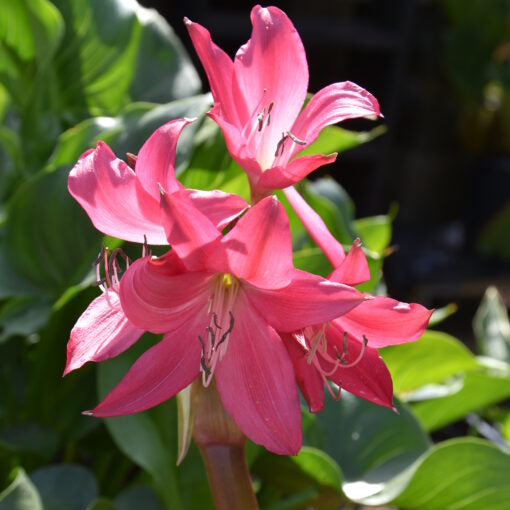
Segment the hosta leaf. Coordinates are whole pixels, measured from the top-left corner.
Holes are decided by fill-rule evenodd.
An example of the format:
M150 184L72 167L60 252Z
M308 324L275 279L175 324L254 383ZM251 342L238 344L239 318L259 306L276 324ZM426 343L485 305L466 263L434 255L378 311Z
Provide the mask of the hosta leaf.
M0 493L0 510L46 510L43 506L41 499L36 488L25 473L23 469L19 468L14 471L15 478L6 489Z

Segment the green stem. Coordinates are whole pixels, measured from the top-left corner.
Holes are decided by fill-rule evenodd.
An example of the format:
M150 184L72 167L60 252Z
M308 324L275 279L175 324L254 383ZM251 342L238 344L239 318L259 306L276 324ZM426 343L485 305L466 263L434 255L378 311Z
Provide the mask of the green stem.
M193 386L194 414L193 436L200 450L206 469L213 499L217 510L258 510L258 504L253 490L250 476L245 456L245 437L224 409L214 384L214 382L206 389L198 382Z

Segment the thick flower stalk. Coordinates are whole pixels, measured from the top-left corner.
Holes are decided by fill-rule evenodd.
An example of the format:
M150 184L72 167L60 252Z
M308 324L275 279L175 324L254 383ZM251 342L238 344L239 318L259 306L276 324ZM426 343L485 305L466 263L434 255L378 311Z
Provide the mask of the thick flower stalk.
M249 176L253 202L277 189L283 189L296 183L318 167L335 161L337 154L325 155L299 156L300 152L314 142L324 127L352 118L381 115L378 102L370 93L352 82L334 83L317 92L302 110L308 87L308 66L302 42L290 19L279 8L255 6L251 12L252 32L250 40L239 49L233 61L227 54L212 42L209 32L199 24L185 19L191 39L207 75L215 103L208 115L221 126L230 154Z
M312 412L320 411L324 405L324 385L335 398L339 398L342 388L359 397L389 408L393 408L393 388L391 376L376 348L418 340L425 330L432 312L419 304L399 302L390 298L379 296L364 301L359 306L332 320L320 325L310 326L283 336L294 366L298 384ZM370 279L367 262L358 238L341 265L330 275L329 280L355 286ZM335 395L328 381L335 383L339 389Z
M222 235L210 220L194 207L188 196L181 193L168 194L162 191L162 208L165 214L165 229L170 245L186 268L186 272L176 272L173 262L164 257L157 259L146 257L132 263L121 279L119 293L123 310L130 322L141 329L164 334L163 339L138 359L124 378L90 414L97 416L114 416L138 412L165 401L199 377L207 387L214 376L222 403L239 428L252 440L279 454L297 454L301 445L301 421L294 370L283 341L277 331L289 333L313 324L329 321L359 305L366 297L354 289L295 269L292 263L292 250L287 216L276 198L268 197L249 210L226 235Z

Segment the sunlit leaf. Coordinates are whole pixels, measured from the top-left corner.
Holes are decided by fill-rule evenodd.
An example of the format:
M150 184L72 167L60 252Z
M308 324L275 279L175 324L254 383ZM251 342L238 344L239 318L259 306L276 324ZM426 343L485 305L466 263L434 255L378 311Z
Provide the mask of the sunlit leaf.
M43 506L43 504L36 488L22 468L17 468L14 473L15 478L12 482L4 491L0 493L0 510L46 510Z

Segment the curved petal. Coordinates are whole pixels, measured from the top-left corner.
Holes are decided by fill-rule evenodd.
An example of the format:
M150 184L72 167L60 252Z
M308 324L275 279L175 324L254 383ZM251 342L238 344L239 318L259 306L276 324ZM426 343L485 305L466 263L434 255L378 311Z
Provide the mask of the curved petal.
M330 232L322 219L312 207L308 204L294 187L288 187L283 190L286 197L313 240L321 249L335 268L341 265L345 257L345 253L342 246L333 236Z
M177 142L180 134L184 127L191 122L189 119L177 119L169 122L160 127L149 137L140 150L137 156L136 165L136 176L145 190L156 200L159 201L159 193L158 182L169 194L182 189L182 185L177 181L174 170Z
M290 282L291 274L294 269L292 259L292 249L288 219L282 206L275 197L267 197L256 204L242 217L231 231L226 234L218 245L214 249L209 258L209 267L223 273L230 273L255 285L265 288L278 288L286 286Z
M284 333L280 335L284 341L286 347L292 362L297 382L302 393L309 406L310 411L316 413L324 408L324 382L318 370L312 365L307 362L307 354L293 337L292 335Z
M190 200L197 209L204 215L220 230L224 228L244 211L249 206L244 199L237 195L223 192L218 190L207 191L187 189L182 191Z
M352 287L331 282L318 276L301 271L295 270L292 280L288 286L276 289L262 289L245 284L246 296L262 317L278 331L292 332L308 326L321 324L338 317L346 313L362 303L365 299L364 295Z
M266 323L240 294L234 311L235 323L224 358L216 366L216 380L217 388L224 406L241 430L254 442L262 445L272 452L284 455L296 455L301 446L301 416L298 395L291 362L282 341L276 332Z
M198 314L206 315L206 309L210 294L211 280L212 276L204 273L191 273L175 274L167 261L153 260L147 257L135 261L123 275L120 284L119 294L123 310L129 320L139 328L156 333L162 333L175 330Z
M380 107L374 96L354 83L348 81L332 84L322 89L314 95L300 114L291 130L296 137L305 141L307 145L294 148L293 154L297 154L300 150L314 142L323 128L329 125L338 123L348 119L371 116L380 116Z
M145 234L148 244L157 245L164 245L168 244L164 230L161 224L159 204L143 189L132 170L122 161L117 159L109 147L104 142L98 142L96 149L83 154L71 171L68 180L68 189L72 196L77 200L87 213L95 227L103 233L128 241L143 243Z
M113 291L104 293L92 301L73 327L67 347L67 361L64 375L80 367L88 361L102 361L119 355L136 342L142 334L143 330L135 327L126 317L122 309L118 295Z
M199 211L190 198L187 191L183 190L170 194L161 191L162 220L167 238L169 243L178 255L189 271L199 271L204 268L210 251L216 241L220 240L221 234L209 218Z
M366 346L359 362L351 367L340 365L336 371L329 377L334 383L359 397L385 407L393 408L393 385L390 373L375 348ZM335 358L336 354L334 348L339 352L343 352L343 332L337 325L333 325L325 330L328 344L328 350L331 357ZM347 337L347 353L343 353L347 363L352 363L361 355L362 344L353 338ZM327 371L331 369L332 365L321 361L323 368Z
M213 96L214 102L220 104L221 114L229 123L239 127L238 108L245 109L243 99L237 95L232 93L233 62L225 52L212 42L209 31L197 23L192 22L186 18L184 20L193 44L199 58L205 70Z
M385 297L377 297L364 302L351 311L335 320L337 324L360 342L363 340L363 336L367 337L369 346L376 348L413 341L418 339L425 331L432 312L419 304L399 302L393 299Z
M269 189L282 189L292 185L300 181L313 171L321 166L332 163L336 160L337 154L336 153L329 155L321 155L303 156L291 161L285 166L278 166L264 171L258 182L258 186Z
M361 246L361 242L358 237L354 242L346 257L339 266L333 272L328 278L331 281L353 286L366 282L370 279L370 274L367 260Z
M233 93L246 99L246 112L239 118L243 124L250 123L249 129L256 128L257 117L264 108L266 113L273 102L269 122L265 121L263 129L257 134L257 159L264 168L271 168L277 144L283 133L290 130L305 100L308 86L308 68L305 52L299 35L285 13L275 7L262 8L261 6L255 6L250 14L253 27L250 40L238 50L234 62Z
M204 315L182 325L176 330L164 336L162 340L143 354L133 365L118 385L113 388L95 409L86 413L98 417L110 417L130 414L142 411L157 405L169 399L191 383L198 376L200 369L200 346L197 336L205 326L209 319Z

